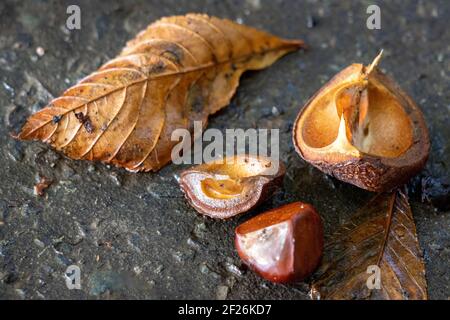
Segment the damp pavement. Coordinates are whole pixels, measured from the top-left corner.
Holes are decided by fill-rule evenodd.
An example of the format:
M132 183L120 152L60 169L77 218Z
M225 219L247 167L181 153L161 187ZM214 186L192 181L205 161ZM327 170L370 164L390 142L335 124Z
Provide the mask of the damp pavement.
M423 248L430 299L450 299L450 215L448 206L450 145L450 107L449 100L450 54L449 1L381 1L381 30L366 29L366 7L376 1L211 1L158 1L0 1L0 299L96 299L100 298L199 299L307 299L308 285L304 283L289 286L272 284L261 279L242 265L233 247L233 230L239 223L260 212L289 202L301 200L313 204L322 215L327 236L373 195L329 177L304 162L295 152L291 140L291 128L296 115L307 99L338 71L354 62L369 63L382 47L385 53L380 67L394 77L422 108L430 131L432 150L426 169L408 185L420 244ZM128 39L159 17L190 12L203 12L258 27L287 38L302 38L309 46L309 50L290 54L264 71L244 73L239 89L228 107L211 118L209 127L224 130L231 124L236 128L280 128L281 157L288 167L283 189L257 209L243 216L227 221L218 221L201 217L185 202L176 180L183 166L169 165L157 173L135 174L101 164L69 160L42 143L19 142L10 137L10 133L18 131L28 115L44 106L49 100L117 54ZM81 30L68 31L65 27L67 6L77 3L81 10ZM69 265L78 265L81 271L81 290L68 290L63 273ZM34 196L33 188L41 175L54 181L42 197Z

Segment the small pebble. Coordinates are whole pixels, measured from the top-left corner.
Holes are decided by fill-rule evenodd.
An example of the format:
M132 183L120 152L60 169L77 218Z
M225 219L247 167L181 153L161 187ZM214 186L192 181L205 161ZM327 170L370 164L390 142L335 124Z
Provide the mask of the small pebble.
M141 274L142 270L139 266L135 266L133 269L134 273L137 275Z
M36 48L36 54L40 57L44 56L45 52L45 50L41 47L40 46Z
M205 238L206 236L207 228L205 223L203 222L205 221L201 221L201 222L195 224L194 231L193 229L193 234L196 238L201 239Z
M159 274L163 271L164 267L161 265L157 266L154 270L155 274Z
M279 109L275 106L273 106L271 110L273 116L279 116L281 113Z
M6 82L2 82L3 86L8 93L12 96L14 96L15 92L14 88L13 88L8 84Z
M225 261L225 268L229 273L234 275L237 276L241 277L243 275L244 271L239 268L238 266L233 263L227 261L226 263Z
M218 286L216 296L218 301L219 300L226 300L227 296L228 296L229 288L226 286L220 285L222 286Z
M204 274L208 274L209 273L209 269L207 265L205 263L201 263L199 269L200 267L200 272Z
M211 276L215 278L220 278L220 275L209 267L207 264L207 263L204 262L200 264L199 268L201 273L207 275Z
M182 253L178 251L177 252L173 252L172 255L174 259L177 263L183 263L185 259Z
M121 185L122 187L122 182L120 177L119 176L116 172L112 172L110 175L111 180L112 180L115 185L120 187Z
M201 248L201 246L197 241L190 237L187 240L187 244L194 249L198 249L197 250Z
M313 28L317 25L317 21L316 20L313 16L309 15L308 14L306 21L306 25L308 29L312 29Z
M34 242L38 247L43 248L45 247L45 244L40 240L36 238L35 237Z
M97 230L99 220L98 219L94 219L89 225L88 229L90 230L88 231L93 231Z
M25 291L21 289L15 289L15 291L17 294L21 299L25 299Z

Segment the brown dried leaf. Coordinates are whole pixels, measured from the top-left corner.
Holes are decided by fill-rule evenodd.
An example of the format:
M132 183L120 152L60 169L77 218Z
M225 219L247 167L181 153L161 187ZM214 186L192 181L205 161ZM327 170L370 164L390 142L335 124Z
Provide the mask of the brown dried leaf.
M199 14L189 14L185 16L166 17L155 22L129 42L118 57L108 62L95 72L64 92L62 96L55 99L46 107L30 117L17 138L25 140L37 139L48 143L71 158L103 161L134 171L157 170L169 162L172 147L177 143L170 140L172 131L177 128L191 129L193 120L202 120L205 125L209 115L214 113L228 104L238 85L241 74L245 71L265 68L285 54L302 46L303 42L283 40L264 32L226 20Z
M341 226L324 249L324 255L321 266L315 274L310 294L313 299L411 299L418 300L427 299L427 289L424 264L418 242L415 225L407 197L402 191L398 190L389 194L381 194L377 196L365 206L347 223ZM380 268L381 282L381 289L369 289L366 282L373 273L366 273L369 265L376 265Z

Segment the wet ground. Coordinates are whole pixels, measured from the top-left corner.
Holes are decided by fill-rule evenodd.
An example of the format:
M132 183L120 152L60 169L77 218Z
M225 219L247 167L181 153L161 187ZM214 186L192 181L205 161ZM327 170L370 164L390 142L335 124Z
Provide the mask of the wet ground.
M77 1L0 1L0 8L0 191L0 298L32 299L71 298L149 298L153 299L218 298L307 299L307 284L291 286L274 285L262 280L242 266L233 247L233 231L236 225L261 211L295 200L310 202L318 209L324 220L327 235L372 195L328 177L304 162L295 152L290 138L292 124L299 109L324 82L352 62L369 63L382 47L385 52L381 67L398 81L420 106L424 112L432 138L432 152L425 171L410 184L411 198L420 244L424 252L430 298L450 299L450 213L448 209L450 142L449 90L450 64L450 3L446 1L399 1L381 2L381 30L368 30L366 8L374 1L190 1L86 1L77 3L81 9L81 29L70 32L65 29L67 6ZM212 118L209 127L224 129L231 123L237 128L280 128L282 158L288 167L283 190L255 211L230 221L216 221L199 216L185 201L175 179L182 167L169 165L156 174L134 174L100 164L67 160L44 144L18 142L9 137L9 132L18 130L28 115L45 105L49 100L117 54L126 41L151 22L162 16L188 12L204 12L242 22L288 38L302 38L310 45L310 51L290 54L266 70L246 73L230 106ZM81 268L82 290L67 290L63 272L73 263ZM32 190L40 174L54 181L43 198L35 196Z

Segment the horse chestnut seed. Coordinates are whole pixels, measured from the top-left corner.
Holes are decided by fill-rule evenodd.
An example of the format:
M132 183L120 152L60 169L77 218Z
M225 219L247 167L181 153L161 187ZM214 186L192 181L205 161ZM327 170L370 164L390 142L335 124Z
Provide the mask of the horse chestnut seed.
M320 216L311 205L299 202L295 202L269 211L255 217L238 226L235 231L235 245L240 258L252 269L264 278L274 282L284 283L300 281L304 279L314 271L321 260L323 249L323 228Z

